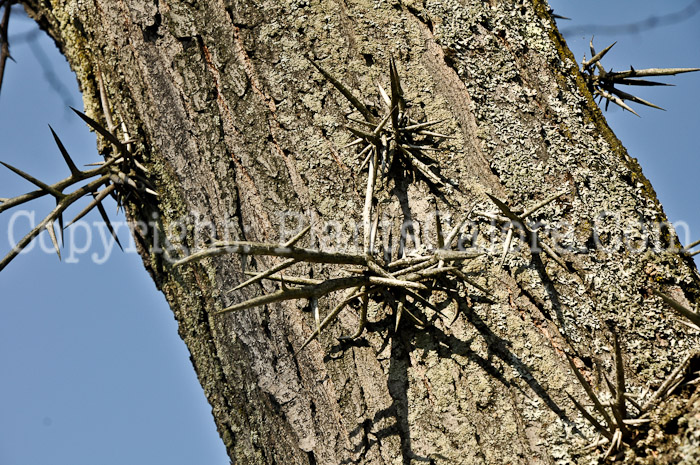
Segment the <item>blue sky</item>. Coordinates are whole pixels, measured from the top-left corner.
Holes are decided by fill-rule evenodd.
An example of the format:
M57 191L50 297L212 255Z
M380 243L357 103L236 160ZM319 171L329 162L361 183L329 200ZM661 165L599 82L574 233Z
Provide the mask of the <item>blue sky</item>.
M178 335L174 316L135 253L113 252L105 264L94 264L91 253L105 254L101 245L71 258L66 248L62 263L53 255L41 252L38 244L33 252L16 258L0 275L0 374L0 465L121 465L125 464L218 465L230 463L216 430L210 409L190 363L188 351ZM98 161L94 134L68 109L67 104L83 109L75 78L55 46L42 34L37 45L50 60L54 79L71 94L63 97L50 87L44 70L27 43L11 43L11 51L18 63L8 63L0 101L0 159L53 183L70 174L57 150L47 125L51 124L78 165ZM0 197L8 197L30 191L33 187L2 167L0 174ZM10 247L6 235L11 211L0 216L0 255L4 255ZM34 22L18 14L11 19L12 34L35 28ZM36 203L37 221L52 208L52 200ZM72 236L79 250L86 241L84 230ZM127 249L130 239L124 225L119 236ZM104 204L111 215L117 211L112 199ZM113 216L116 225L125 221L122 214ZM99 215L90 214L85 221L100 221ZM26 219L18 219L15 229L19 232Z
M187 350L179 337L174 317L135 253L113 253L105 264L95 264L90 255L105 253L99 245L70 259L67 249L63 261L38 249L17 258L0 276L0 374L0 462L4 465L161 464L229 464L189 358ZM82 108L74 76L51 42L41 35L33 50L27 43L12 43L12 53L18 63L8 63L0 104L0 159L31 172L40 179L55 181L69 174L46 127L51 123L78 164L97 161L94 135L67 109L67 103ZM612 105L605 116L632 156L638 158L658 194L671 221L685 221L690 227L689 240L700 239L696 184L700 166L697 137L700 130L700 73L665 79L678 86L640 90L639 95L669 110L665 112L633 105L641 119ZM617 39L618 43L603 61L606 68L700 66L700 13L677 23L634 34L595 32L598 50ZM626 24L683 9L688 2L550 0L555 12L573 19L559 22L561 29L582 28L565 36L578 61L587 50L592 26ZM8 171L0 171L0 197L11 197L32 188ZM18 14L13 17L11 35L33 29L34 23ZM47 56L54 75L48 78L37 58L37 48ZM36 202L37 220L52 207L50 202ZM69 236L79 247L86 239L83 230ZM0 255L10 249L5 232L0 235ZM10 215L0 216L0 228L7 232ZM59 83L69 94L61 96L48 82ZM129 237L123 226L119 235L128 249ZM112 213L117 209L110 200L105 207ZM99 216L91 214L85 220L99 222ZM114 215L115 224L123 223L123 216Z
M699 182L700 164L698 137L700 130L700 72L663 77L660 81L675 84L675 87L637 87L627 91L666 109L662 111L631 103L632 108L642 117L637 117L613 104L605 114L608 122L631 156L638 159L646 176L652 183L670 221L676 223L680 240L686 244L700 239L700 210L697 206L700 196L694 188ZM589 0L582 2L570 0L550 0L550 4L556 13L572 20L558 20L558 24L579 64L584 53L590 59L589 42L593 33L597 52L617 40L616 44L601 61L606 69L623 70L631 65L636 69L659 67L700 67L700 12L693 15L683 14L684 21L629 34L629 25L657 18L662 23L666 15L683 10L691 4L700 10L700 1L687 0L668 2L628 0L612 1ZM685 233L679 222L688 224L689 234L686 242ZM601 28L613 25L617 28Z

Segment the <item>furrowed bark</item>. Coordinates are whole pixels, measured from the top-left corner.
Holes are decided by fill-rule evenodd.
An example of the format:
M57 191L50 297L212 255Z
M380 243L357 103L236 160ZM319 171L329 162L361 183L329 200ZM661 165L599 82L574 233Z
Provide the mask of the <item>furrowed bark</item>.
M586 398L563 353L569 353L596 386L595 370L610 370L614 362L606 323L615 322L624 348L628 384L637 388L664 377L699 340L687 326L678 323L672 310L648 291L652 279L683 300L698 302L700 281L691 259L671 251L637 253L613 244L623 227L603 217L596 233L610 253L589 246L595 220L602 211L617 212L622 220L635 219L650 229L666 218L647 179L607 126L542 2L418 1L387 2L207 0L24 1L25 8L56 41L77 74L88 115L100 121L102 113L96 75L101 71L116 125L124 121L160 194L158 205L130 205L130 220L155 225L136 232L144 263L169 301L232 461L245 464L440 463L448 464L586 462L576 453L592 430L566 395L567 390L580 401ZM500 249L470 266L470 276L494 294L490 298L468 286L434 292L430 301L447 314L462 313L451 326L425 308L433 324L420 331L405 317L395 335L390 311L371 301L368 329L358 341L338 343L335 337L354 333L359 315L349 309L302 352L294 353L315 329L313 315L303 312L304 302L288 302L218 316L217 311L276 288L268 283L226 292L247 279L244 272L253 265L258 272L283 260L259 258L243 267L237 254L216 256L188 266L174 267L172 262L219 239L283 244L296 228L291 212L312 222L310 247L351 244L362 219L365 173L358 173L354 149L338 149L355 138L344 127L352 106L306 59L311 58L360 97L380 105L376 82L388 89L390 56L395 58L405 96L416 115L443 122L434 130L456 138L441 143L448 151L431 153L442 177L456 186L437 195L439 208L459 219L474 206L499 214L486 192L523 210L564 189L569 192L537 213L539 219L572 223L570 240L578 250L564 254L566 270L544 255L532 255L525 244L500 267ZM419 175L379 186L377 194L396 237L401 222L413 218L429 229L435 209L429 188ZM665 245L677 239L673 230L662 230L652 236ZM313 264L314 278L332 276L333 271ZM329 223L341 232L333 239L324 228ZM291 267L306 276L312 265ZM327 313L338 301L320 302Z

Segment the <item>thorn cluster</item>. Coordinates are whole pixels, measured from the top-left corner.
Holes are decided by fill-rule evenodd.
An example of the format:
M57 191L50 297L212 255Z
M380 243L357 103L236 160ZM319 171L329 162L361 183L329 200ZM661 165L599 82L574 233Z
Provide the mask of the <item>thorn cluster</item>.
M282 288L276 292L252 298L220 310L217 315L288 300L307 299L314 314L316 328L298 350L303 349L321 333L345 307L359 301L360 313L358 330L347 339L358 338L363 332L366 324L369 299L378 294L385 305L391 305L395 312L397 330L404 312L420 325L425 325L409 308L419 303L440 313L438 309L419 292L432 290L436 279L451 275L487 294L486 290L471 280L461 268L463 262L483 255L475 250L451 250L452 245L466 222L469 215L444 237L436 214L437 238L437 249L394 260L377 258L374 247L376 241L379 215L377 211L375 193L377 175L380 169L385 174L390 172L392 164L399 160L406 166L411 166L432 186L443 186L442 179L421 160L427 159L424 151L434 148L433 138L449 137L429 130L438 121L418 122L409 117L394 59L389 62L391 98L380 85L378 90L388 110L381 117L373 112L339 81L315 62L308 60L352 105L365 120L350 120L364 128L347 128L357 138L345 147L366 144L360 154L366 156L361 168L368 166L367 186L363 211L363 238L364 250L362 254L335 253L302 248L295 245L309 230L310 226L286 243L276 244L249 242L216 242L209 248L192 254L173 264L179 266L204 258L229 253L236 253L244 257L250 255L276 256L286 260L260 273L245 273L252 276L232 290L237 290L264 280L278 281ZM328 279L314 279L296 276L282 276L281 271L301 262L355 267L342 269L342 276ZM345 291L339 303L321 320L318 300L336 291Z
M686 381L688 369L693 358L698 356L698 353L688 355L676 367L662 383L656 391L649 395L647 390L638 395L633 395L626 390L622 353L617 334L613 331L613 337L615 372L615 383L611 382L604 372L603 377L611 397L611 402L603 403L575 364L572 357L566 354L570 367L592 403L595 411L603 418L602 423L569 393L567 395L575 406L602 437L592 443L584 451L594 450L602 446L609 445L603 458L605 461L613 451L620 451L625 444L629 446L641 435L643 426L651 422L650 412L657 404L670 395L682 384ZM637 412L633 416L630 412L631 408ZM643 397L647 399L642 402Z
M0 262L0 271L6 267L27 245L46 228L59 258L61 258L59 243L54 224L58 222L62 243L64 230L96 207L118 246L122 248L101 201L109 195L115 196L120 207L130 195L141 199L143 195L158 196L145 177L147 171L135 158L131 150L131 140L122 143L114 133L76 109L72 109L75 113L112 145L114 149L112 153L106 155L105 160L94 165L98 167L87 170L80 170L75 164L55 131L49 126L59 150L70 171L69 177L51 185L45 183L25 172L4 162L0 163L40 189L12 198L0 198L0 213L46 195L54 197L56 206L40 223L20 240L15 246ZM91 195L93 199L70 223L64 226L63 212L85 195ZM71 192L64 192L70 187L78 187Z
M636 437L636 429L650 421L647 410L634 400L634 396L627 393L626 389L622 353L617 335L613 332L613 337L615 360L615 383L611 382L605 373L602 373L612 399L607 405L609 411L605 408L606 404L602 402L584 376L576 366L571 356L566 355L573 372L586 393L593 404L594 409L603 418L604 424L597 420L586 408L567 392L568 396L574 405L603 438L591 444L590 449L595 449L604 445L609 444L603 460L607 459L613 451L621 450L623 444L628 443ZM634 416L630 414L630 406L638 412Z
M472 250L456 251L449 248L456 238L466 219L450 232L444 240L444 247L429 253L412 256L388 262L384 262L374 257L371 253L357 254L325 252L295 246L312 227L307 227L289 241L279 244L236 241L213 243L212 247L192 254L174 263L174 266L180 266L205 258L233 252L245 256L274 256L287 259L279 264L259 273L245 273L252 277L232 289L237 290L264 280L278 281L282 288L276 292L255 297L220 310L217 314L239 311L282 301L304 299L309 300L314 314L316 328L299 350L303 349L313 340L335 319L342 309L358 300L360 304L360 321L358 329L349 339L356 338L362 334L366 323L367 307L371 296L380 294L386 297L393 290L398 290L400 294L396 317L396 327L404 311L415 320L422 323L406 306L410 304L405 298L433 307L419 292L431 289L425 283L433 281L439 277L451 274L481 290L481 286L471 281L461 269L461 264L482 254ZM281 275L282 271L300 262L352 266L356 268L341 268L344 276L328 279L314 279L303 277ZM325 318L321 320L318 302L320 298L341 290L345 291L340 303L331 310Z
M627 100L654 108L664 110L661 107L619 89L615 85L644 86L667 86L671 84L641 79L647 77L674 75L689 72L699 71L700 68L654 68L637 70L630 66L630 70L615 72L605 70L601 63L601 59L606 55L615 44L615 42L596 54L593 44L593 38L590 43L591 60L583 59L581 64L583 76L589 89L594 96L606 100L605 110L611 102L636 115L640 116L624 101Z
M364 157L360 170L369 164L371 173L373 164L381 167L380 173L385 176L390 172L393 164L399 161L407 168L417 171L431 186L439 187L444 185L443 179L429 167L431 159L425 151L436 150L436 139L447 139L451 137L429 129L442 121L428 121L422 122L412 119L404 95L395 62L392 57L389 63L390 87L390 96L379 83L378 85L379 93L386 111L381 117L375 114L364 104L345 86L317 63L309 59L310 63L341 93L362 116L363 120L348 118L361 128L347 127L356 138L342 148L346 148L365 144L359 155Z

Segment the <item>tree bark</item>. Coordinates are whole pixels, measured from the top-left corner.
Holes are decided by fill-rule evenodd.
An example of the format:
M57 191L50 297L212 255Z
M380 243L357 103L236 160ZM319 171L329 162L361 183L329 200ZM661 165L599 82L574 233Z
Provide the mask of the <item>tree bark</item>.
M97 77L102 75L111 112L138 140L138 152L160 194L157 205L129 204L130 221L148 226L134 230L145 264L170 304L233 463L295 464L384 463L588 463L591 457L580 452L594 432L565 395L587 399L563 354L569 354L598 390L606 391L601 374L614 371L611 330L620 336L629 390L658 385L699 339L651 289L657 287L683 303L698 302L700 279L691 258L679 253L674 230L655 228L666 218L647 179L605 123L543 1L462 1L222 0L192 1L182 0L24 0L25 9L54 38L76 72L89 116L103 121ZM564 195L538 213L541 222L571 225L569 240L576 250L562 255L566 268L524 246L501 266L498 249L470 263L468 272L490 295L458 282L453 291L437 286L430 300L448 316L444 318L426 306L422 317L432 324L418 329L406 316L395 333L391 302L371 302L369 328L353 342L338 342L337 337L354 333L360 318L349 308L305 350L295 353L316 327L306 302L293 301L217 316L216 311L276 288L270 283L228 292L246 278L242 268L261 270L279 262L268 257L242 262L238 254L215 257L177 268L171 262L218 239L284 243L296 214L312 224L308 247L353 245L361 221L366 174L360 171L355 149L340 149L353 138L345 127L352 109L346 99L305 59L310 57L365 101L381 106L376 83L389 88L388 60L394 56L413 115L443 121L438 131L452 136L434 156L436 170L453 187L435 191L418 176L404 175L382 181L376 192L388 223L381 232L398 238L401 222L412 218L423 226L422 243L435 244L430 219L436 208L459 219L471 209L500 213L486 193L523 209L561 191ZM647 230L662 250L635 249L614 243L631 221ZM336 276L338 268L302 264L295 270L305 276ZM474 217L473 229L492 231L488 220ZM337 298L320 301L322 315L337 303ZM618 213L621 222L603 220L601 212ZM594 246L595 231L608 251ZM333 236L324 228L337 225Z

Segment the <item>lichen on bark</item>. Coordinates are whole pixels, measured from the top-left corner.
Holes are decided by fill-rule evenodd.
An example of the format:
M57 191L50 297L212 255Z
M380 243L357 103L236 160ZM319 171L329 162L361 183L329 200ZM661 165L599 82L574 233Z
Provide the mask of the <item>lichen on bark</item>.
M244 279L238 256L217 257L186 269L175 269L155 246L168 246L175 255L227 232L239 239L280 242L287 211L315 220L312 236L318 242L324 238L323 224L338 225L337 243L351 241L362 210L362 185L352 153L339 149L351 138L344 127L351 106L305 60L311 56L363 98L377 103L377 81L386 87L388 57L394 56L414 111L445 122L440 130L456 137L434 158L441 174L458 187L438 200L440 209L458 217L476 204L478 210L495 210L485 192L526 208L561 188L568 194L543 209L539 219L575 225L571 241L579 250L586 250L592 223L601 211L613 211L651 226L665 217L649 183L604 122L542 2L382 1L186 1L26 0L25 8L55 39L76 72L90 117L102 114L95 78L98 68L104 76L113 112L135 133L161 195L157 221L160 243L153 244L153 230L141 238L143 260L171 305L229 454L235 463L585 463L575 451L592 432L563 393L582 395L562 353L575 355L589 376L612 367L607 323L614 322L626 346L628 378L634 391L653 383L699 341L659 300L645 292L653 279L694 300L700 291L697 272L691 262L676 253L634 253L624 249L565 254L566 270L544 256L539 263L526 246L501 268L496 257L485 257L472 271L494 294L488 298L458 285L452 295L436 293L431 300L461 314L452 326L438 317L426 330L403 324L396 334L384 309L374 307L369 331L355 343L339 344L334 337L352 332L358 317L350 311L306 351L294 353L314 327L302 304L288 303L221 317L212 313L271 287L226 292ZM394 234L407 216L424 222L434 209L426 184L399 179L381 192ZM213 224L209 238L194 233L194 219ZM600 225L606 239L622 233L620 225ZM653 237L663 244L675 238L673 231L660 231ZM187 216L192 222L182 235L171 230ZM130 209L131 220L150 222L136 209Z

